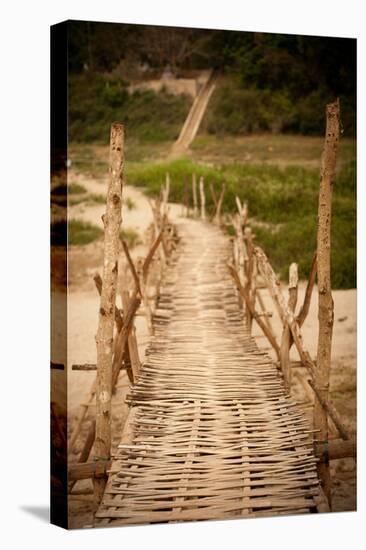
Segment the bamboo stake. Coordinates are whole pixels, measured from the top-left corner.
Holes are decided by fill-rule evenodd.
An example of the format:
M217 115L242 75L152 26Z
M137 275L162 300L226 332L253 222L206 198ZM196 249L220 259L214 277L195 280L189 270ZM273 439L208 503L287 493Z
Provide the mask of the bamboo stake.
M104 227L104 258L103 281L99 312L99 324L96 338L97 350L96 415L95 461L105 461L110 460L111 446L111 414L112 372L113 336L118 268L119 235L122 218L121 214L124 158L123 150L124 144L124 126L119 123L114 123L111 128L110 143L110 158L109 165L110 181L107 196L106 213L103 217ZM95 504L99 503L103 494L106 482L106 477L94 479L94 490Z
M95 435L96 423L94 419L88 432L86 440L83 448L80 454L79 458L77 462L79 463L83 463L87 461L89 457L91 451L95 440ZM69 489L69 493L71 493L76 481L74 481L70 484Z
M209 186L212 199L215 207L215 211L217 210L218 202L218 200L212 183L210 183L210 186Z
M182 212L182 216L189 217L189 186L186 176L184 179L184 190L183 197Z
M134 324L132 319L128 332L128 340L129 356L131 361L131 365L133 376L133 381L135 382L137 378L139 371L140 367L140 363L138 355L137 345L135 345L136 338L135 335L135 329ZM128 291L122 291L122 302L124 311L127 312L129 308L130 304L130 297Z
M317 254L315 251L312 261L309 278L306 290L302 307L297 317L297 321L300 327L302 326L308 314L310 307L312 292L315 284L317 269Z
M349 440L350 436L339 415L339 414L334 405L328 397L328 401L324 401L319 391L311 380L307 380L307 382L313 390L315 395L317 399L321 405L323 409L329 416L333 422L340 435L343 440Z
M166 173L166 176L165 187L163 190L163 216L167 216L168 210L168 202L170 190L170 177L169 173Z
M280 356L280 362L283 375L285 388L289 393L291 386L290 350L291 339L291 332L287 322L285 323L282 334ZM288 306L291 311L294 312L296 307L298 292L298 269L296 263L291 263L289 270L289 295Z
M241 295L244 298L246 305L250 311L252 316L256 321L263 332L269 341L276 353L278 360L280 357L280 349L275 337L268 327L261 319L261 318L254 309L249 296L248 295L246 288L241 285L240 279L238 274L234 267L228 264L228 268L231 275L232 276Z
M247 254L246 271L245 269L246 281L245 286L247 294L251 301L253 302L251 294L252 294L252 286L253 266L254 262L253 251L253 240L250 226L244 229L244 239L246 247ZM252 325L252 319L251 308L246 307L246 314L247 324L250 332ZM253 310L255 306L253 303Z
M192 174L192 186L193 206L193 216L194 218L198 217L198 210L197 191L197 187L196 174Z
M294 313L288 308L280 287L280 284L275 273L264 252L260 247L254 247L253 252L257 259L259 269L261 274L267 283L267 287L275 304L282 322L284 326L287 322L301 360L308 370L313 378L316 368L308 352L303 346L301 332L299 326L294 317Z
M221 210L224 196L226 188L225 184L223 182L220 195L216 205L216 210L213 222L220 225L221 215Z
M204 220L206 219L205 202L205 196L204 183L204 179L201 175L199 183L200 194L201 210L201 219Z
M136 269L130 254L127 243L122 239L123 240L121 240L126 257L128 261L129 266L137 289L140 295L142 296L142 292L141 290L139 278L137 274Z
M331 240L331 215L332 185L334 180L340 129L340 112L339 99L337 101L326 106L326 133L324 149L322 157L318 215L317 250L318 293L319 297L318 313L319 325L317 359L317 368L314 387L320 398L327 404L329 399L329 386L334 308L331 290L331 267L330 262ZM327 414L319 399L316 398L314 408L314 429L319 430L319 438L324 441L328 441L328 421ZM318 471L325 494L331 508L331 486L329 464L326 460L318 465Z

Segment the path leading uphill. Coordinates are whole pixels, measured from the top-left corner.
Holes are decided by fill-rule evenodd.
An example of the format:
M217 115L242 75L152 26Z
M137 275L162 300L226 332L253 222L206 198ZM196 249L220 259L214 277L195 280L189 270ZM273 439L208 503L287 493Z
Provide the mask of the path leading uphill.
M110 525L214 519L313 512L319 502L319 486L309 426L291 398L285 392L280 375L268 356L258 348L246 329L236 293L226 265L229 259L229 242L218 227L201 221L187 219L178 224L181 241L175 257L167 271L161 297L155 317L155 334L147 351L148 355L136 385L132 387L128 398L132 408L118 452L114 458L105 494L96 516L97 523Z

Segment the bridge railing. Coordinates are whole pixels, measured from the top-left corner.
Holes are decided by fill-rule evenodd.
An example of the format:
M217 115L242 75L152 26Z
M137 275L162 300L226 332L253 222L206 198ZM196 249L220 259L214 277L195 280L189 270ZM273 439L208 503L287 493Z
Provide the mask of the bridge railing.
M83 371L96 371L96 377L85 400L80 406L79 413L69 440L69 454L75 449L76 443L80 443L81 432L91 408L96 406L96 414L91 413L92 422L83 441L77 462L69 463L68 471L69 493L71 493L76 482L82 479L92 478L94 483L94 493L96 505L100 501L104 491L111 459L112 423L112 397L116 391L120 370L126 370L130 384L134 384L139 376L141 366L134 323L135 317L142 303L147 331L151 336L154 330L152 319L164 271L178 240L175 228L169 221L169 211L168 204L170 184L169 174L158 198L150 201L153 217L148 237L148 252L146 256L133 259L126 241L122 238L120 233L123 184L123 157L124 133L122 124L113 124L111 131L110 154L110 181L107 196L107 209L103 219L105 228L103 277L97 273L94 277L95 285L101 299L99 314L99 326L97 336L97 364L78 364L72 366L72 370ZM118 291L121 295L122 309L117 308L116 301Z
M331 507L331 485L329 460L348 457L356 458L356 445L345 426L329 396L333 318L333 303L330 278L331 224L331 209L332 187L335 171L337 151L340 132L340 122L339 101L326 106L326 135L322 159L318 213L317 246L310 268L310 273L303 302L298 314L295 313L298 299L298 269L296 263L292 263L289 268L288 298L286 299L276 274L263 250L253 244L253 237L249 223L248 204L243 203L236 197L238 212L232 219L235 235L233 242L233 259L228 268L237 288L245 310L247 326L251 331L253 319L258 325L274 351L286 391L291 392L292 373L295 368L302 367L305 375L297 377L305 390L305 395L312 397L315 454L319 457L318 471L324 492ZM312 358L303 339L301 329L308 315L316 277L318 281L318 316L319 322L317 356ZM281 322L282 329L280 336L276 335L271 321L272 313L266 310L261 292L264 287L268 291ZM299 361L291 361L289 352L294 345L299 355ZM329 420L333 424L336 434L330 439Z

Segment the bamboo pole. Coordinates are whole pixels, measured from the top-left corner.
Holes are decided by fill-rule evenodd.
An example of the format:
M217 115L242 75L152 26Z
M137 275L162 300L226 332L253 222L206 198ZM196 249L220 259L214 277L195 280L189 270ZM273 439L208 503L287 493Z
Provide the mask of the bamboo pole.
M193 206L193 216L194 218L198 217L198 210L197 191L197 186L196 173L192 174L192 186Z
M133 376L133 381L135 382L139 373L140 365L139 357L138 356L137 345L135 345L135 329L134 324L132 319L128 332L127 343L128 341L129 354ZM122 292L122 301L124 312L128 311L130 304L130 296L127 290Z
M334 308L331 290L331 267L330 263L331 241L331 215L332 185L334 181L338 146L340 131L340 112L339 100L326 106L326 128L324 149L322 157L319 197L317 243L318 300L318 314L319 324L317 358L317 367L314 385L315 391L326 404L329 399L329 386ZM328 420L327 413L318 398L314 405L314 429L319 430L318 436L321 441L328 442ZM318 465L318 471L323 487L324 492L331 508L331 481L328 461L323 462Z
M254 308L247 291L242 285L238 274L234 267L228 264L228 268L230 273L234 280L238 290L242 297L244 298L246 305L250 311L253 318L254 318L265 335L275 351L278 359L280 358L280 348L278 344L274 335L265 323L261 319L261 318L257 313Z
M106 212L103 217L104 227L104 256L103 281L99 312L99 324L96 338L97 352L96 412L96 435L94 447L95 451L94 460L104 462L110 460L111 446L111 411L112 377L113 333L115 317L115 306L118 270L119 236L122 217L121 212L123 180L124 152L124 126L119 123L113 123L111 128L110 141L110 151L109 170L110 178L107 196ZM94 479L94 491L95 503L99 504L105 488L106 477Z
M285 323L282 334L280 354L280 361L285 387L289 393L291 386L291 378L290 357L291 333L288 323ZM298 292L298 268L296 263L291 263L289 270L289 293L288 306L291 311L294 312L296 307Z
M217 210L218 202L218 200L212 183L210 183L210 186L209 186L212 199L215 207L215 211Z
M244 265L245 265L245 274L246 278L245 287L247 294L250 300L253 305L253 310L255 306L252 297L252 281L254 264L253 247L253 238L252 233L250 227L245 227L244 232L244 240L246 248L247 256L247 260ZM253 317L251 313L251 309L247 305L246 310L246 317L248 328L251 333L252 321Z
M206 201L205 197L204 180L204 179L201 175L199 183L200 196L201 214L201 219L205 220L206 219L205 202Z
M297 321L300 327L302 326L308 314L310 307L312 292L315 284L317 269L317 254L315 251L312 261L309 278L306 289L303 304L299 313L297 317Z
M216 208L216 210L213 222L219 225L220 224L221 216L221 210L224 196L226 188L225 184L223 183L219 198L217 201Z
M316 367L308 352L304 347L301 334L300 328L294 316L294 314L289 308L282 293L278 279L263 250L257 246L253 250L255 257L256 255L259 270L267 285L268 289L277 309L283 325L288 324L293 339L301 360L308 370L313 378L315 373Z
M170 191L170 177L169 173L166 173L166 177L165 186L163 190L162 197L163 195L163 217L166 217L168 213L168 203Z

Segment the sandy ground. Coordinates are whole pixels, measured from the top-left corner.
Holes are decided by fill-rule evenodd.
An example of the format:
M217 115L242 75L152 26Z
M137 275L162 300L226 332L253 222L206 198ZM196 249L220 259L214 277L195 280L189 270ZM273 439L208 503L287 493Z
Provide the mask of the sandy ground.
M70 370L73 363L96 362L95 334L97 329L99 300L92 278L97 270L101 273L102 259L102 243L98 241L89 245L72 247L69 254L68 338L68 400L69 434L74 424L80 403L85 401L95 374L88 372L77 372ZM333 291L335 309L331 385L331 395L346 425L353 434L356 428L356 290ZM331 462L333 489L333 510L354 510L356 506L356 469L354 459L344 459ZM123 228L132 228L143 237L153 217L146 197L140 190L126 185L123 196L132 198L135 206L131 211L123 207ZM91 526L92 521L92 494L76 494L70 498L69 513L71 527ZM113 416L114 446L118 443L127 411L124 398L128 388L128 380L122 374L113 405ZM317 290L315 288L309 314L302 331L304 344L312 357L316 357L318 324L317 315ZM102 225L101 216L104 212L104 205L87 205L79 204L69 208L69 216ZM78 182L87 188L88 192L102 194L106 188L106 180L96 181L71 171L69 182ZM311 406L305 403L308 399L297 375L304 369L294 369L292 393L307 413L311 414ZM140 358L144 359L144 351L149 340L145 317L140 314L136 319ZM92 407L79 440L69 458L72 462L76 460L93 414ZM281 327L268 296L262 290L267 309L274 312L272 320L277 336L281 334ZM258 326L253 326L253 333L257 338L258 345L272 353ZM78 493L90 492L92 488L90 481L76 483L74 491ZM170 216L173 221L182 215L181 205L170 205ZM140 245L133 250L134 258L146 255L146 246ZM298 304L302 303L306 283L300 283ZM62 297L56 293L54 303L60 305L59 310L62 315ZM59 356L52 359L64 362L65 357ZM293 349L292 354L294 360L299 359ZM332 431L336 434L334 426Z

